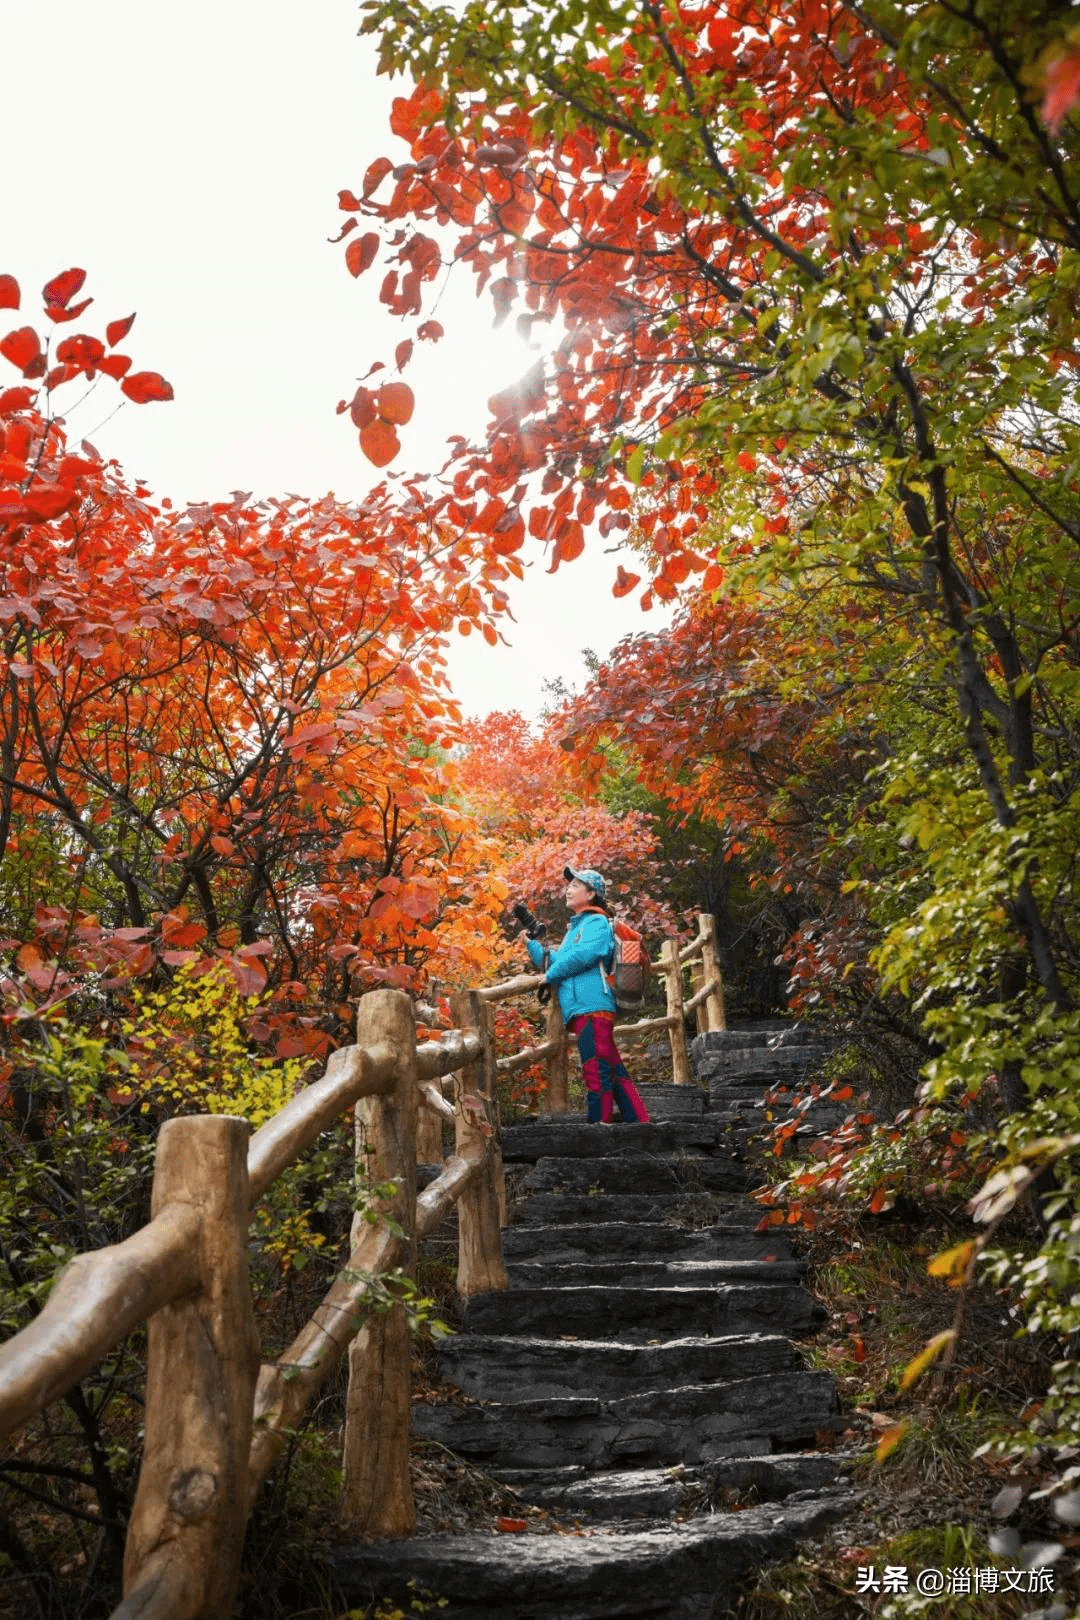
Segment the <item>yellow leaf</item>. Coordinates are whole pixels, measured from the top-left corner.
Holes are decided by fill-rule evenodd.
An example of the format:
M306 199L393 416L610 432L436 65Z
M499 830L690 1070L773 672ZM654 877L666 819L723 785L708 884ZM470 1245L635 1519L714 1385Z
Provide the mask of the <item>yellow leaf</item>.
M903 1391L911 1387L943 1352L947 1345L951 1344L956 1339L956 1329L948 1329L933 1337L906 1367L900 1380L899 1389Z
M954 1286L959 1284L965 1277L975 1248L974 1240L968 1240L935 1256L928 1263L927 1270L929 1275L948 1277Z
M883 1462L900 1443L906 1434L908 1427L907 1421L903 1421L885 1430L875 1448L875 1461L879 1464Z

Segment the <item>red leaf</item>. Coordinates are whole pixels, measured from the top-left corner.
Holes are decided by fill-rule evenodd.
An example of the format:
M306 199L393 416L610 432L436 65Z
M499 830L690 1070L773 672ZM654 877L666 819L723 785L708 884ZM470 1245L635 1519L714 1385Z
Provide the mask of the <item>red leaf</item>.
M209 841L212 848L218 853L224 856L230 856L235 853L235 846L231 840L221 835L213 835Z
M318 741L322 741L337 735L337 726L332 722L319 722L301 727L283 739L283 747L291 749L306 747Z
M360 435L361 449L369 460L377 467L387 466L397 454L400 448L400 442L393 425L380 417L375 419L364 428Z
M32 404L35 396L34 391L25 387L17 386L0 392L0 415L7 415L17 411L28 409Z
M186 948L200 943L206 937L206 929L203 924L194 921L185 923L174 924L166 929L163 925L162 932L162 937L167 940L170 946L174 948Z
M373 162L366 171L362 190L364 199L369 198L378 187L387 174L391 172L393 165L390 160L384 157L380 157Z
M374 393L360 385L349 407L351 417L357 429L363 431L377 416Z
M417 332L418 337L424 341L436 341L442 338L444 334L444 328L438 321L428 320L420 325Z
M86 334L80 334L61 341L55 351L57 361L64 363L72 363L81 368L97 366L104 356L104 347L98 339Z
M153 372L140 372L124 378L121 384L121 391L128 397L137 403L172 400L174 396L172 387L160 374Z
M0 308L20 308L20 291L18 281L12 276L4 273L0 278Z
M72 297L81 290L86 278L86 273L83 269L73 268L60 273L46 283L43 289L43 296L48 313L66 309Z
M25 374L30 366L42 359L42 354L39 337L32 327L27 326L8 333L6 337L0 341L0 353Z
M415 400L412 389L404 382L392 382L381 386L376 395L376 404L379 414L385 421L397 424L406 424L413 414Z
M54 390L80 373L80 367L68 363L58 365L50 369L45 378L45 386L47 390Z
M756 458L750 453L746 451L740 451L737 458L738 464L743 470L750 471L756 469Z
M1080 51L1068 50L1048 65L1045 77L1046 89L1040 115L1055 135L1063 119L1080 98Z
M406 365L411 357L413 348L413 344L412 340L405 340L397 345L395 352L395 363L400 370Z
M628 573L620 564L617 570L616 581L612 591L613 597L621 597L631 592L640 582L641 575L634 573Z
M89 306L94 299L86 299L77 304L66 307L59 305L47 305L45 312L54 323L66 323L77 319Z
M584 535L581 523L574 520L566 523L559 533L555 543L553 563L556 567L559 562L573 561L584 551ZM556 571L554 565L551 571Z
M350 189L339 190L338 206L340 210L351 212L359 211L363 206L361 200L357 199Z
M99 369L114 379L119 380L127 373L132 363L130 357L118 354L112 354L104 357L100 363Z
M127 318L111 322L106 326L106 340L109 346L113 347L125 337L130 330L135 319L135 313Z
M21 493L16 489L6 489L0 488L0 523L19 522L26 519L27 513Z
M35 483L25 495L24 500L28 514L37 521L48 521L59 516L78 503L79 493L69 487L53 483Z
M353 240L346 249L345 259L347 268L355 278L371 266L375 259L380 245L380 236L374 232L369 232Z

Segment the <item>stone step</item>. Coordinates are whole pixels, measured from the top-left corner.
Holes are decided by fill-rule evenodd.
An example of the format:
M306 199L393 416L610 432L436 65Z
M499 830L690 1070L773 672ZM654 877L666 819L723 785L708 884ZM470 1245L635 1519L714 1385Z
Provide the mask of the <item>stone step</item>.
M610 1126L588 1125L582 1116L561 1121L541 1120L503 1127L501 1145L504 1162L535 1161L541 1158L600 1158L616 1155L654 1155L674 1154L689 1148L713 1148L717 1133L710 1119L676 1120L654 1123L626 1123L619 1120Z
M723 1031L711 1031L698 1034L689 1043L690 1062L695 1063L703 1055L742 1049L765 1048L776 1050L789 1047L821 1044L834 1046L836 1037L819 1025L791 1019L785 1020L759 1020L736 1024Z
M707 1104L706 1089L697 1084L683 1085L641 1082L634 1081L653 1121L699 1118ZM544 1113L529 1117L538 1121L583 1123L585 1118L584 1108L577 1111Z
M814 1330L826 1312L803 1288L791 1283L752 1282L717 1286L632 1286L518 1287L505 1292L479 1294L462 1303L465 1332L556 1337L568 1333L584 1338L617 1338L630 1343L691 1336L725 1336L738 1333L783 1331L797 1336Z
M441 1373L466 1393L481 1400L593 1395L610 1400L648 1389L707 1384L799 1369L799 1356L784 1335L751 1333L715 1338L688 1337L659 1343L631 1344L600 1340L573 1340L538 1337L455 1334L439 1343L438 1357Z
M568 1515L585 1515L598 1520L668 1515L694 1508L722 1506L724 1493L742 1493L753 1490L760 1501L780 1501L798 1492L817 1491L836 1482L842 1461L835 1452L745 1455L717 1460L703 1466L621 1470L589 1471L580 1465L554 1469L499 1470L499 1480L517 1491L524 1503L551 1508Z
M654 1084L642 1083L637 1088L653 1120L687 1119L700 1118L707 1105L707 1091L698 1084L682 1086L671 1083L665 1084Z
M694 1465L737 1452L748 1439L764 1439L776 1450L813 1442L816 1432L837 1415L835 1378L828 1372L795 1370L701 1385L651 1389L606 1399L594 1396L554 1396L487 1404L416 1404L412 1410L413 1432L486 1467L539 1467L577 1462L591 1469L664 1463Z
M745 1054L711 1054L701 1059L697 1071L699 1080L707 1087L711 1097L717 1085L764 1087L801 1080L816 1073L823 1059L829 1055L829 1049L789 1048L772 1053L763 1049L750 1051Z
M673 1260L687 1260L700 1258L755 1259L772 1252L779 1259L792 1259L790 1240L775 1229L759 1233L733 1223L720 1223L697 1230L678 1227L669 1222L638 1223L610 1220L602 1221L508 1227L503 1235L503 1250L507 1261L542 1260L558 1265L595 1256L607 1259L624 1253L639 1259L660 1254Z
M507 1268L512 1287L550 1287L608 1285L625 1287L682 1286L715 1286L753 1281L772 1284L800 1281L805 1274L805 1263L791 1258L781 1259L773 1250L760 1257L737 1259L706 1257L687 1259L666 1257L638 1258L630 1249L628 1259L615 1255L591 1256L581 1260L515 1259L508 1262Z
M568 1157L542 1157L523 1179L522 1188L527 1192L560 1191L585 1195L593 1189L599 1193L631 1193L635 1194L714 1191L746 1192L759 1178L746 1165L733 1158L712 1158L684 1154L641 1158L615 1153L609 1156L587 1159ZM595 1127L598 1134L608 1135L602 1127Z
M737 1513L709 1515L685 1525L650 1525L632 1534L616 1531L585 1537L561 1534L529 1535L470 1534L335 1548L330 1553L336 1601L346 1607L371 1605L379 1597L410 1603L417 1590L433 1592L448 1603L437 1611L442 1620L473 1620L494 1615L502 1620L644 1620L707 1620L731 1607L743 1577L763 1564L785 1557L795 1546L850 1510L854 1497L840 1487L800 1499L761 1506Z
M507 1234L539 1226L587 1223L666 1224L676 1232L692 1230L701 1225L716 1225L749 1231L761 1220L762 1208L747 1202L744 1196L721 1193L682 1192L648 1195L591 1193L582 1194L563 1192L534 1193L515 1210Z

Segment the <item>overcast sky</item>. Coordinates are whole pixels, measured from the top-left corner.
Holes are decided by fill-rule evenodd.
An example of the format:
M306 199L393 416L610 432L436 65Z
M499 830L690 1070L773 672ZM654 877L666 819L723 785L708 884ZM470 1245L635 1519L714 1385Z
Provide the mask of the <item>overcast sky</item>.
M389 102L403 88L376 77L372 44L359 38L356 0L190 0L175 8L131 0L0 0L0 54L8 148L0 190L0 271L15 275L25 291L20 320L36 321L36 292L48 277L75 264L87 270L97 323L139 312L126 348L138 369L160 370L175 387L175 402L112 410L117 391L87 401L70 425L158 493L181 500L223 497L233 490L359 498L379 476L361 456L353 429L334 409L375 359L387 359L406 330L380 311L377 272L355 282L344 269L343 247L327 243L339 228L337 190L358 187L372 158L405 151L387 129ZM451 652L455 690L471 714L507 706L537 713L545 674L581 682L583 646L605 652L627 631L657 628L662 620L610 595L616 560L598 549L549 577L541 553L511 600L519 624L506 627L513 648L491 649L474 635ZM496 332L465 278L438 311L448 338L418 349L407 374L419 402L396 465L426 471L441 465L447 433L483 430L486 398L520 374L534 357L509 325Z

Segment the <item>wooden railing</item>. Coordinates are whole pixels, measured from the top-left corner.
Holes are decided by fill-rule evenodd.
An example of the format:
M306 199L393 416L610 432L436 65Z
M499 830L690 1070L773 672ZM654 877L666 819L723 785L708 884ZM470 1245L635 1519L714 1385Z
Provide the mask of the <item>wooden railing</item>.
M527 974L484 989L452 993L453 1029L418 1044L413 1001L401 991L373 990L358 1005L356 1043L331 1055L325 1074L252 1135L246 1119L222 1115L173 1118L158 1133L150 1222L125 1242L77 1256L63 1269L37 1319L0 1347L0 1440L57 1401L144 1321L148 1327L144 1450L125 1549L122 1601L111 1620L224 1620L235 1598L245 1528L255 1494L312 1399L348 1351L349 1376L344 1444L342 1515L345 1527L367 1537L410 1536L416 1527L409 1475L410 1344L404 1305L373 1311L367 1305L376 1278L414 1270L417 1243L457 1207L459 1242L457 1286L461 1296L507 1288L501 1237L506 1215L496 1089L498 1075L543 1061L549 1111L567 1108L567 1040L556 996L549 1002L544 1042L507 1058L496 1058L492 1004L540 987L542 976ZM251 1210L274 1182L339 1116L354 1106L358 1179L361 1187L393 1187L393 1193L354 1218L349 1258L307 1325L278 1360L260 1365L246 1254ZM683 1019L694 1009L708 1027L725 1027L713 919L702 914L697 938L681 951L668 939L660 956L667 994L666 1016L617 1027L623 1037L669 1029L676 1081L690 1083ZM701 958L700 986L684 1000L683 967ZM442 1166L436 1178L417 1196L417 1161ZM454 1125L454 1150L443 1163L443 1121Z

